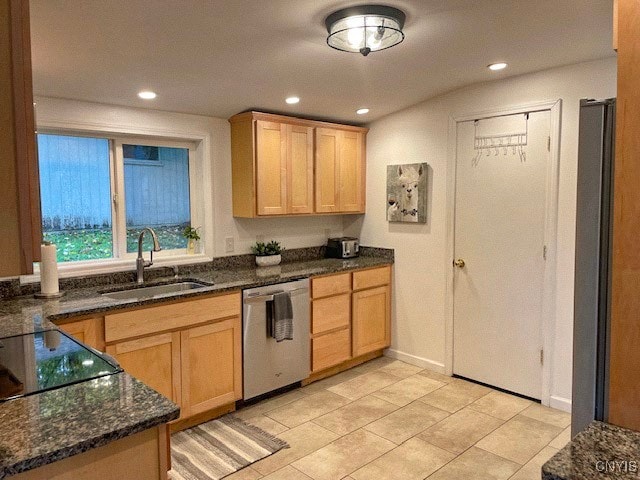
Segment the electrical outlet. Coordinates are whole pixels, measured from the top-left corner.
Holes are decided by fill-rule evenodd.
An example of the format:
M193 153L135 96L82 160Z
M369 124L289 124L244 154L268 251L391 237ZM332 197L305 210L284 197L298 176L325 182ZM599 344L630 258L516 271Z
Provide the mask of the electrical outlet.
M226 253L230 253L234 252L234 238L232 237L225 237L225 251Z
M265 236L263 235L256 235L256 242L264 242L265 240Z

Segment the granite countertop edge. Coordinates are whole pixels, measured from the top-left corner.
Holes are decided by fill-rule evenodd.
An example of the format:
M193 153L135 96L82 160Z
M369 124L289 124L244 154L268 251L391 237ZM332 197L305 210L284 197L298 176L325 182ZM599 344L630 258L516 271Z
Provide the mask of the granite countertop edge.
M543 465L541 470L543 480L576 480L617 479L636 479L640 477L640 432L631 430L611 424L598 421L592 421L585 430L578 433L569 443L560 450Z
M56 450L27 459L18 462L10 466L6 466L3 470L0 470L0 479L8 477L50 464L109 444L113 442L177 419L180 413L179 407L175 410L137 423L137 424L111 431L107 433L95 436L74 444L62 447Z
M103 392L116 394L118 399L105 400L101 403L92 404L90 412L82 411L83 403L67 407L62 407L51 416L41 419L46 424L40 428L35 427L26 422L25 429L34 441L28 442L28 450L21 451L22 447L19 443L11 444L11 440L6 440L3 430L11 431L20 422L19 415L12 415L3 422L0 431L5 438L0 446L13 454L9 457L0 459L0 480L74 456L174 420L178 418L180 411L179 407L152 389L124 372L111 375L112 382L107 386L101 386ZM93 390L104 377L9 401L0 407L6 406L19 412L40 411L41 403L49 399L57 406L64 403L66 392L72 392L71 397L81 397L88 391ZM84 421L87 414L93 414L97 417L89 421ZM66 414L68 410L72 410L76 416L69 419ZM115 429L111 427L115 415L119 424ZM63 429L64 435L54 435ZM120 410L114 411L119 406Z

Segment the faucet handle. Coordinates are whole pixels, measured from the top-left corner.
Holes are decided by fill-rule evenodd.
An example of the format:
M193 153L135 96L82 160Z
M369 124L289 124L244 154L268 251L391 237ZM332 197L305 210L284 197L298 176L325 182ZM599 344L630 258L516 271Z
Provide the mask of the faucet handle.
M146 266L150 266L153 265L153 250L154 249L150 250L150 260L147 264L146 262Z

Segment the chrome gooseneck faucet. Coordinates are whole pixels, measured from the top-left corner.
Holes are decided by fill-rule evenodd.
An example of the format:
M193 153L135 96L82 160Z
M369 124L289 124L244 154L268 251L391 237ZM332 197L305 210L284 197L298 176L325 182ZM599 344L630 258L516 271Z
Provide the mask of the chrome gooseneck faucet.
M156 232L150 227L145 227L141 232L138 239L138 254L136 262L137 278L137 283L141 285L144 281L144 268L153 264L153 251L157 252L161 250L161 249ZM153 242L153 248L150 252L150 261L145 261L143 257L142 250L142 244L144 235L147 231L151 234Z

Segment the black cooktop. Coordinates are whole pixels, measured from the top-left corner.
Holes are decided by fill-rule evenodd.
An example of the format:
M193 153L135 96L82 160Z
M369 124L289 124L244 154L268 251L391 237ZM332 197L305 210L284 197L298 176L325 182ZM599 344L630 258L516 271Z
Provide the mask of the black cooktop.
M80 382L114 374L123 371L118 365L95 352L57 329L38 332L9 337L0 338L0 402Z

